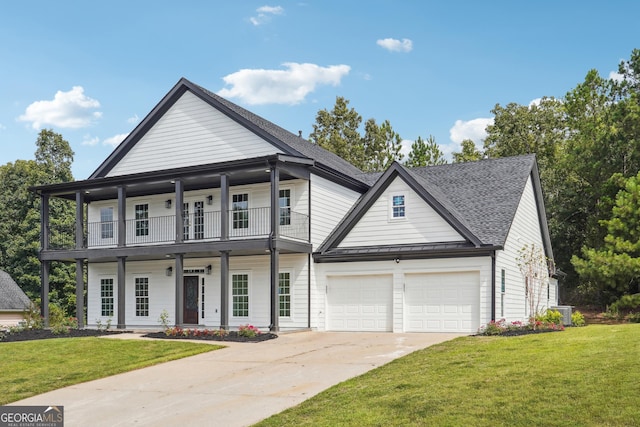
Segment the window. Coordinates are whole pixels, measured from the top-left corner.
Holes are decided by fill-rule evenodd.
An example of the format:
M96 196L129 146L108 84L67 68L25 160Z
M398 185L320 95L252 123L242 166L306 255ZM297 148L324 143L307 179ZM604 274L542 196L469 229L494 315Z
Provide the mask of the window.
M234 317L249 317L248 274L232 274L232 312Z
M108 317L113 316L114 310L114 288L113 290L114 280L111 278L105 278L100 280L101 306L101 316Z
M291 225L291 189L283 189L279 191L280 225Z
M291 304L290 273L288 272L280 272L279 275L279 288L278 292L279 298L279 316L284 317L289 317L290 315Z
M136 204L135 207L135 230L136 236L149 236L148 204Z
M135 298L136 316L140 317L144 317L149 316L149 285L148 278L135 278Z
M204 239L204 201L198 201L194 203L194 239Z
M183 240L189 240L189 203L183 203Z
M237 194L233 195L232 199L233 221L233 229L245 229L249 227L248 195L246 192L242 194Z
M112 239L114 235L113 218L113 207L100 208L101 235L101 239Z
M392 218L405 218L405 195L393 195L392 198Z

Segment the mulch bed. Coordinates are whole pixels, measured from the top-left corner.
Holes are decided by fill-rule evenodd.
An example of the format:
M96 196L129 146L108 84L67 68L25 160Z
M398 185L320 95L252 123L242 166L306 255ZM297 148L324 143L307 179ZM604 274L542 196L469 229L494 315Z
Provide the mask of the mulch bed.
M0 331L0 343L26 341L59 338L96 337L126 333L132 333L132 331L112 330L78 329L72 329L67 333L54 334L51 330L45 329L31 329L17 332L4 332ZM155 332L142 335L145 337L157 339L191 340L214 341L241 342L260 342L277 338L277 335L272 333L265 333L252 337L247 337L238 335L237 331L230 331L224 337L208 335L206 336L168 336L163 332Z
M247 337L239 335L237 331L229 331L226 335L222 336L208 335L200 335L196 336L190 335L186 336L180 335L167 335L163 332L154 332L145 334L144 337L159 339L195 340L210 341L244 342L261 342L277 338L277 335L272 333L263 333L254 337Z
M54 334L51 330L45 329L31 329L12 333L8 332L4 333L0 331L0 343L9 342L14 342L36 340L58 338L93 337L96 337L126 333L130 333L132 331L116 331L110 330L106 331L102 330L84 329L72 329L67 333Z

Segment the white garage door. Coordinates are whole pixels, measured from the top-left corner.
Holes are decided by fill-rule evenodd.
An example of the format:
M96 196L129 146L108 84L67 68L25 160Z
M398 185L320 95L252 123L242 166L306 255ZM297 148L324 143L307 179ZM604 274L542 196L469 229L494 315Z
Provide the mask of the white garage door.
M405 275L405 330L409 332L476 332L479 326L479 272L464 272L462 273L413 274Z
M340 331L392 331L392 275L368 275L366 276L332 276L328 278L327 297L328 308L327 313L327 330Z

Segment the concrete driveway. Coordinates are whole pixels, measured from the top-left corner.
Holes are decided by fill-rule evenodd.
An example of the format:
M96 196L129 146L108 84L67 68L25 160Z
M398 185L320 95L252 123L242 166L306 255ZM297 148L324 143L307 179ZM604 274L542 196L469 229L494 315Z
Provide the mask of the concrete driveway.
M307 331L280 335L277 339L259 343L229 343L227 348L61 389L16 402L11 405L64 405L65 426L226 426L243 426L252 424L297 404L338 383L363 373L419 349L454 338L454 334L334 333ZM118 337L133 338L132 334L125 334Z

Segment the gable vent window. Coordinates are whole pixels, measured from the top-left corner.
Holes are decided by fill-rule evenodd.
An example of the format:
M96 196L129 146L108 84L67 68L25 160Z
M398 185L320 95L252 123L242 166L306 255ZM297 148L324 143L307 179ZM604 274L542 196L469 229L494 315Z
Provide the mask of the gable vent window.
M405 218L406 214L405 195L392 195L392 218L397 219L401 218Z

